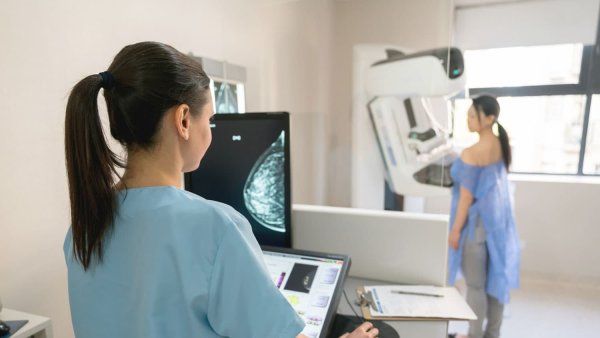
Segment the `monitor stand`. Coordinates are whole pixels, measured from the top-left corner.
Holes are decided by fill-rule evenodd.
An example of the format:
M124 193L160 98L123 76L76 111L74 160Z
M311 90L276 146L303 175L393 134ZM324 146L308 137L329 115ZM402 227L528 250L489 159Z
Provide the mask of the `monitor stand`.
M338 338L344 334L352 331L363 323L363 319L357 317L353 315L346 315L336 314L335 318L328 336L328 338ZM369 320L379 331L378 338L398 338L400 337L393 327L383 321L379 320Z

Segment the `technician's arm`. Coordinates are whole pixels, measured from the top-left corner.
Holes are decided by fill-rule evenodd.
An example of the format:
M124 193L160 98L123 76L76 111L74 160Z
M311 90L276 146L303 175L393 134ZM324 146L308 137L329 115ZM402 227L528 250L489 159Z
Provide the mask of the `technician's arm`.
M471 193L467 188L461 187L460 192L459 201L457 207L455 219L453 224L451 230L449 237L449 244L454 250L458 249L461 231L464 226L467 219L469 207L473 204L473 197Z

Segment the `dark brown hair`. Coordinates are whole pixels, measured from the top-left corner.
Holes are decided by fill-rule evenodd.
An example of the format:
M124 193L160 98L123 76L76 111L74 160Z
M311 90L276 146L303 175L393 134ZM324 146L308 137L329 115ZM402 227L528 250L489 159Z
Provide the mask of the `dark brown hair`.
M481 95L473 99L473 105L476 111L480 114L482 113L486 116L494 116L496 122L498 126L498 136L501 146L503 161L507 170L509 169L512 159L511 151L510 147L509 138L507 133L505 129L498 121L500 111L500 107L498 102L496 98L490 95Z
M111 135L127 149L148 149L156 143L155 135L160 126L160 121L167 110L179 104L188 104L193 115L199 114L208 99L209 79L198 62L165 44L154 42L141 42L124 47L115 57L106 73L87 76L76 84L70 94L66 108L65 127L65 150L69 187L73 249L77 260L87 269L95 258L102 261L104 239L111 229L117 212L115 180L118 176L117 168L126 166L116 154L111 151L104 136L98 111L98 92L103 88L109 118Z

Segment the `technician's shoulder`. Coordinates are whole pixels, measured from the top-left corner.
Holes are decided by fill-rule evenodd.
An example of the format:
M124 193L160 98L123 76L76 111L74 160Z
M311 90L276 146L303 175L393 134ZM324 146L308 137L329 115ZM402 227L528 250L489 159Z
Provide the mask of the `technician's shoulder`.
M249 224L246 219L242 215L229 205L219 202L207 199L187 191L181 190L180 193L181 207L184 207L183 213L190 218L203 221L203 223L209 223L221 227L223 231L226 231L228 227L244 227Z

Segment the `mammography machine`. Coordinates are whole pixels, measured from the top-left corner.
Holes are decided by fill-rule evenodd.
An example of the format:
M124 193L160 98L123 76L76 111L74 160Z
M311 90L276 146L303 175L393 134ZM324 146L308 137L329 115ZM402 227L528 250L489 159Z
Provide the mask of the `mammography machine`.
M379 46L368 45L354 47L354 123L353 138L355 153L358 157L353 160L353 175L370 172L370 177L365 180L358 177L352 192L359 196L357 189L366 188L368 184L382 187L382 183L377 184L372 181L374 166L360 163L373 155L366 155L360 151L377 151L373 148L379 148L380 154L379 162L384 164L383 172L390 188L395 194L413 196L427 196L447 194L452 182L449 175L449 167L455 156L451 141L451 131L449 126L450 106L448 99L465 88L464 64L461 51L455 48L443 48L414 53L403 53L401 49L390 46ZM365 121L364 115L368 119L374 133L365 132L359 124ZM367 148L367 144L373 144L359 133L375 139L378 146ZM353 203L353 206L366 207L360 203Z

